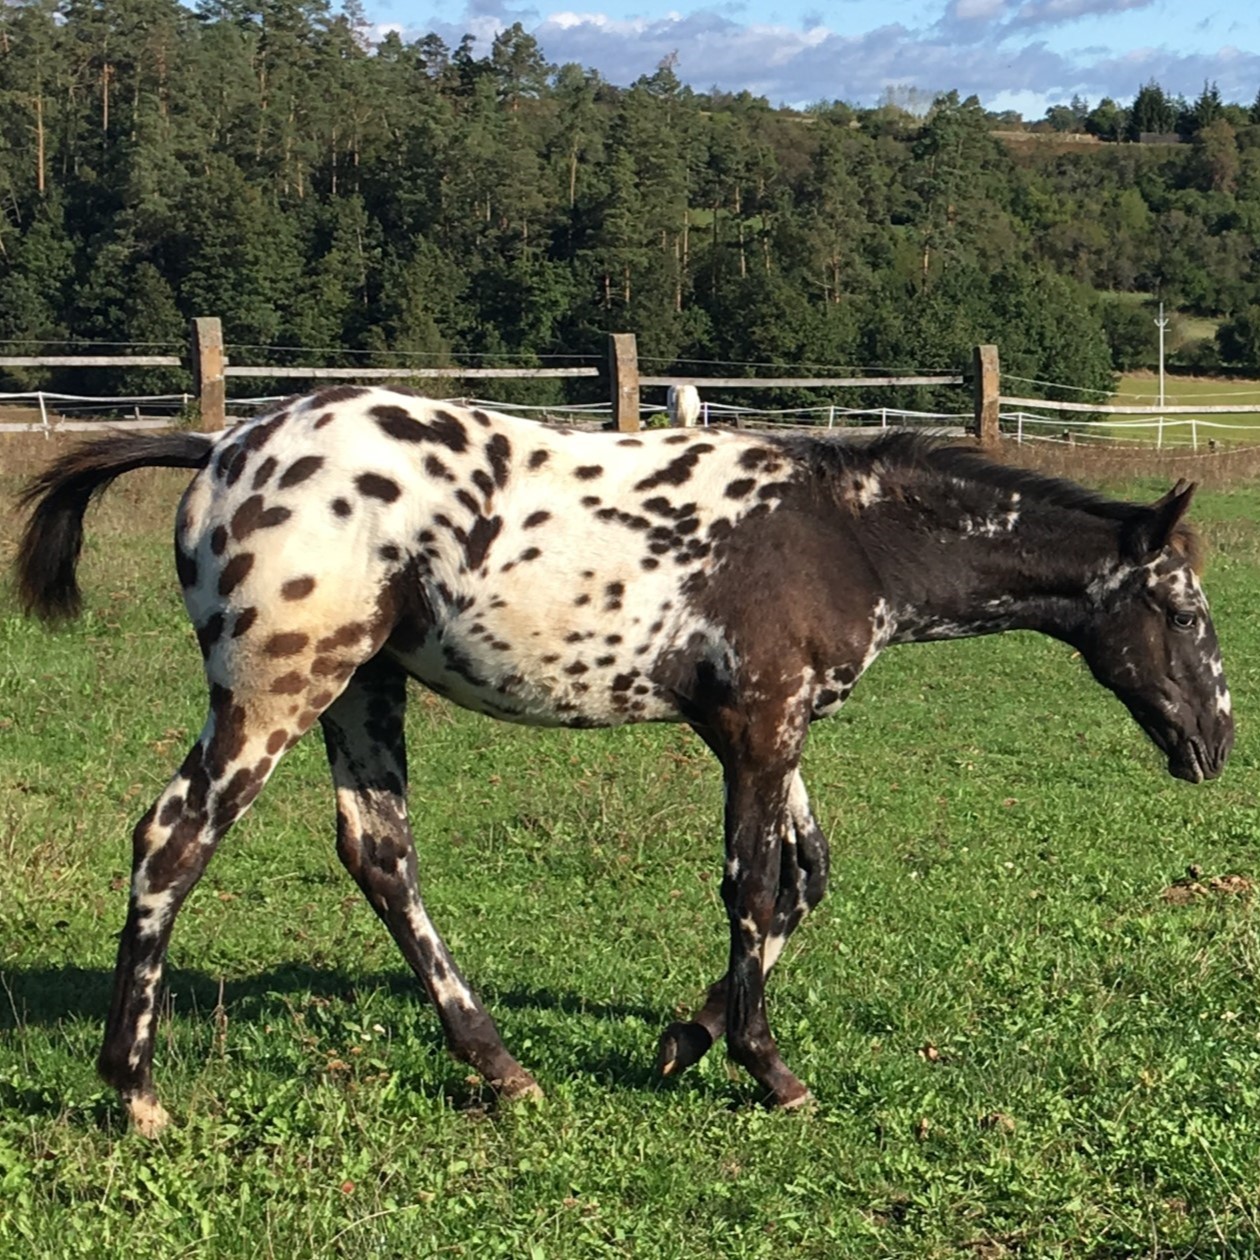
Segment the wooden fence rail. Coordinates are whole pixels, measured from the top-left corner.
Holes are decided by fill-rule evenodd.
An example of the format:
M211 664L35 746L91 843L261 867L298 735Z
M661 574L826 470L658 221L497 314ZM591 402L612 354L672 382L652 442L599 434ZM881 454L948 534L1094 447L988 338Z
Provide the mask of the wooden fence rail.
M439 367L355 368L277 366L233 364L229 361L219 318L204 317L191 320L188 359L173 355L98 355L0 356L1 367L189 367L203 428L211 432L226 426L226 384L228 377L285 380L522 379L608 378L616 428L629 432L640 428L641 389L688 384L707 389L766 389L771 388L838 389L877 387L954 386L964 385L964 376L951 374L856 377L743 377L641 376L638 369L636 337L630 333L610 333L607 367L536 368L443 366ZM983 356L987 368L982 380L977 376L975 433L984 441L996 441L997 355L995 346L977 349L977 363ZM35 426L5 426L48 430L47 423ZM981 416L994 416L992 425L981 424Z
M185 367L185 359L175 355L128 355L110 356L88 355L54 355L50 356L0 356L0 366L9 367L56 366L67 367Z
M344 368L235 366L229 365L224 368L224 376L246 378L370 380L409 378L452 379L561 378L600 377L604 372L598 367L556 368L478 368L460 367L438 368Z

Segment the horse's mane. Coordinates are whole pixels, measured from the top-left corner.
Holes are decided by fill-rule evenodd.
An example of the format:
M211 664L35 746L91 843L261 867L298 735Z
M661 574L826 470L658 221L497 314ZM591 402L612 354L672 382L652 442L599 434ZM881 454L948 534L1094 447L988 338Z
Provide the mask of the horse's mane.
M1009 495L1018 494L1022 503L1079 512L1121 524L1138 522L1149 509L1147 505L1115 499L1062 478L1003 463L956 441L902 430L885 432L868 441L842 441L810 437L789 437L784 440L798 459L823 478L863 471L930 473ZM1182 521L1173 532L1172 544L1198 571L1202 557L1202 544L1194 529Z

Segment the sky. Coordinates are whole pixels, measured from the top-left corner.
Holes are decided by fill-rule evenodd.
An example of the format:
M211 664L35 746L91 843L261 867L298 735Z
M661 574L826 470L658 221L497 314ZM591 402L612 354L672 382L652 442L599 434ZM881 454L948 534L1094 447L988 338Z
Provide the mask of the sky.
M1128 105L1143 84L1153 79L1169 94L1195 99L1208 81L1216 83L1224 100L1250 105L1260 90L1260 1L1250 0L923 0L729 0L706 4L657 0L464 0L444 5L433 0L363 0L368 18L382 31L394 28L408 41L433 31L454 48L466 32L476 37L478 55L485 55L495 34L517 21L536 38L547 61L592 67L611 83L626 86L673 54L677 76L696 90L746 90L777 105L801 106L835 100L868 107L890 99L912 108L946 89L977 96L987 110L1018 110L1029 122L1041 118L1048 107L1080 96L1093 105L1106 96Z

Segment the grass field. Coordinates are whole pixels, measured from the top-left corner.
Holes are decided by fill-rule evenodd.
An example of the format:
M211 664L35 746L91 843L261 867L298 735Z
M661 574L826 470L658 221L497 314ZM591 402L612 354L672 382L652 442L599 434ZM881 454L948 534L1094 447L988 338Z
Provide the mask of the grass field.
M549 1092L546 1104L498 1111L442 1048L437 1022L333 853L331 792L318 739L300 743L223 848L177 923L158 1056L159 1083L178 1124L154 1144L124 1131L118 1106L91 1071L125 902L130 830L202 724L197 652L176 594L168 542L179 477L140 473L120 483L91 521L83 574L91 613L54 634L20 620L6 590L0 609L0 1257L689 1257L1228 1257L1260 1255L1260 934L1250 882L1260 878L1260 748L1249 716L1260 703L1260 492L1247 482L1205 492L1194 512L1212 543L1208 581L1240 721L1238 747L1223 780L1197 788L1171 780L1135 726L1062 645L1024 635L887 652L840 716L815 727L805 773L833 849L833 893L794 938L771 986L771 1012L786 1059L819 1098L812 1114L770 1114L716 1053L675 1084L650 1073L656 1033L724 967L718 773L697 739L672 728L576 733L515 730L416 695L411 714L412 802L428 906L516 1052ZM47 447L5 445L4 501L23 462Z
M1246 413L1237 415L1223 414L1179 415L1165 418L1164 444L1183 446L1195 442L1203 450L1211 440L1260 446L1260 413ZM1165 375L1164 403L1169 406L1211 406L1260 405L1260 381ZM1113 402L1128 405L1157 405L1159 401L1159 379L1157 373L1129 373L1121 377ZM1106 427L1114 434L1137 438L1148 443L1155 441L1155 430L1147 426L1151 417L1117 417ZM1125 427L1125 419L1146 422L1140 427Z

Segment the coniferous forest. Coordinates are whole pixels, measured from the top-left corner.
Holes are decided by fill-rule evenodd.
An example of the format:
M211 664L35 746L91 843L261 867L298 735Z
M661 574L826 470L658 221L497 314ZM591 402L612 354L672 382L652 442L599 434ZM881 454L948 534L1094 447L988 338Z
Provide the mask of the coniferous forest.
M698 361L774 368L962 370L977 342L996 341L1010 374L1106 390L1115 371L1154 362L1153 301L1219 321L1214 333L1180 352L1185 368L1260 370L1260 106L1224 102L1210 83L1194 102L1168 96L1156 83L1136 86L1133 101L1057 106L1034 124L986 113L976 99L942 94L925 114L831 103L796 112L745 94L698 93L680 83L670 63L629 85L614 85L575 63L556 67L519 24L502 32L483 56L468 38L452 49L436 37L372 41L358 0L333 11L323 0L205 0L190 9L168 0L6 0L0 11L0 353L103 342L128 350L184 344L188 317L218 314L236 360L272 364L557 363L602 359L609 331L635 331L646 370L660 374ZM171 388L177 374L151 368L127 374L129 388ZM563 387L552 382L507 386L501 395L550 401ZM0 388L37 379L12 368Z

